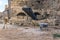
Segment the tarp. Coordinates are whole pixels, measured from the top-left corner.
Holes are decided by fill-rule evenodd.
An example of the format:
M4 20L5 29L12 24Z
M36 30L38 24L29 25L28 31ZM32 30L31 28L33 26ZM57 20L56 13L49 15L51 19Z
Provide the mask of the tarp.
M23 7L22 10L29 16L34 20L37 20L37 18L30 7Z

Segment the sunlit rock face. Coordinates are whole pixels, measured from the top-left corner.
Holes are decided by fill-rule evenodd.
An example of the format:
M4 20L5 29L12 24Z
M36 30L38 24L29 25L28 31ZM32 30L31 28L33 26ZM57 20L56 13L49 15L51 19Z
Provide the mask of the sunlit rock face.
M43 1L39 0L11 0L11 4L10 2L11 6L11 8L18 6L21 7L25 5L29 6L30 7L37 9L41 7L42 7L43 3L44 0Z
M30 7L35 10L38 9L47 9L51 8L56 9L60 8L60 0L11 0L10 3L11 1L10 5L11 3L11 8L13 9L17 9L17 10L24 6L25 5L29 6Z
M43 10L44 8L44 11L49 9L51 12L50 8L51 9L58 11L59 11L60 7L60 0L9 0L10 2L9 1L10 5L12 11L11 11L13 16L16 16L18 13L23 12L24 12L22 9L22 7L26 5L30 7L34 10L37 10L40 14L40 10L42 10L42 14L43 12L42 8Z

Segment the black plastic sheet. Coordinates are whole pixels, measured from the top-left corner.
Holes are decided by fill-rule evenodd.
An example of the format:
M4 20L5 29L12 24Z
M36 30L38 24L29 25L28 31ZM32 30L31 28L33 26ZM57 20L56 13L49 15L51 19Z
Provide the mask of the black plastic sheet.
M31 8L28 7L26 8L23 7L22 10L29 16L34 20L37 20L37 18L33 12Z

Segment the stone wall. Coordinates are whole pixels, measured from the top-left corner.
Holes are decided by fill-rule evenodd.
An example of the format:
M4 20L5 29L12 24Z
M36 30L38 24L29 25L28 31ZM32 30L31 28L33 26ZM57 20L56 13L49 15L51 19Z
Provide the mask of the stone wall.
M60 12L59 13L60 10L60 0L10 0L11 13L12 17L15 17L18 13L22 12L25 13L22 9L23 6L26 5L32 8L34 12L40 12L38 13L43 15L45 11L46 12L51 15L53 15L54 18L56 12L56 14L59 14ZM42 16L37 17L40 18ZM27 16L26 17L28 20ZM25 17L25 16L24 15L24 17ZM51 18L52 20L52 17Z
M29 6L30 7L35 10L39 10L43 9L47 10L48 9L52 9L56 10L60 8L60 1L58 0L11 0L11 1L10 5L12 10L12 14L19 13L19 12L24 10L20 9L25 5Z

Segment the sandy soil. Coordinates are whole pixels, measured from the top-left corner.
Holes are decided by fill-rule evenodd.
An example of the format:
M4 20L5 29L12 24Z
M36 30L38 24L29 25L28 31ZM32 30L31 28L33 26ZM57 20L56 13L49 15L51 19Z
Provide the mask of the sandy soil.
M29 28L20 28L8 29L4 29L0 30L0 40L53 40L53 38L50 32L46 31L41 31L38 29L31 28L27 27Z

